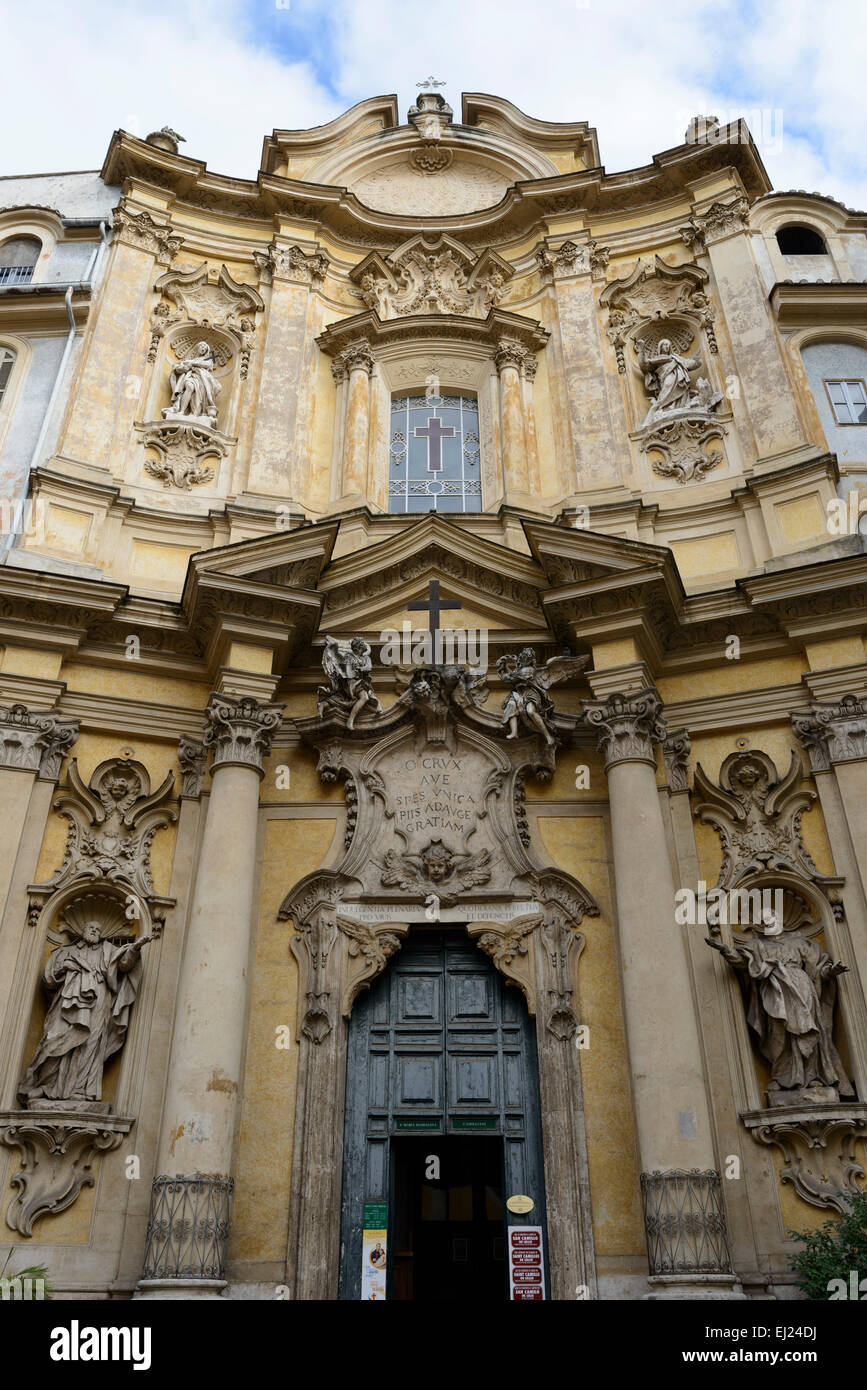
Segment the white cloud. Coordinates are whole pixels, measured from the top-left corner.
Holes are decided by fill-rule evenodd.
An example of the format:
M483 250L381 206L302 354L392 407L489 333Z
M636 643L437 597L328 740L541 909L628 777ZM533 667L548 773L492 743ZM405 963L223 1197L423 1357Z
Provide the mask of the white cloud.
M497 92L532 115L555 120L587 120L598 129L602 158L610 172L636 166L681 141L689 114L709 110L725 118L739 111L761 113L765 136L777 134L782 111L782 142L765 141L765 161L777 187L813 187L855 206L865 205L865 32L859 0L766 0L726 4L719 0L673 0L653 8L638 0L441 0L290 0L287 9L270 0L155 0L139 8L86 0L73 8L59 0L43 0L35 12L37 32L17 22L4 24L5 109L28 113L16 141L4 144L4 173L98 167L116 125L144 134L167 122L187 137L182 152L203 159L216 171L253 178L258 167L262 138L274 128L319 124L364 97L398 90L403 114L416 93L416 82L431 73L448 81L446 93L458 113L461 90Z

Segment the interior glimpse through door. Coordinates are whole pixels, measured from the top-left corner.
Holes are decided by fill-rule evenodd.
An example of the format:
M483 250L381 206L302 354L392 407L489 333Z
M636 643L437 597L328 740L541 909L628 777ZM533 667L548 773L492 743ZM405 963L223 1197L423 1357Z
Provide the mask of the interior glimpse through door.
M394 1199L391 1232L392 1263L391 1298L399 1300L460 1302L471 1299L475 1302L501 1301L508 1297L503 1192L503 1139L461 1135L432 1138L397 1138L392 1142Z

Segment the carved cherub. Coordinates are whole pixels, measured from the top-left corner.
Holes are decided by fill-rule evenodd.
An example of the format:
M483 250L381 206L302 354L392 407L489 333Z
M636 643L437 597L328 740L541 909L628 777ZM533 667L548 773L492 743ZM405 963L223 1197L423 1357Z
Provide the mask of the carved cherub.
M555 745L556 739L551 727L550 718L554 711L554 705L548 693L549 687L579 673L587 663L588 657L559 656L552 658L544 665L538 665L534 649L526 647L516 656L509 654L500 657L496 664L499 675L511 688L510 693L503 705L502 723L508 725L508 739L518 738L519 722L531 731L540 733L550 747Z
M487 849L474 853L454 851L440 839L434 839L418 853L388 850L383 858L381 880L384 887L397 887L406 892L427 893L434 884L441 902L446 906L455 903L462 892L489 883L491 855Z

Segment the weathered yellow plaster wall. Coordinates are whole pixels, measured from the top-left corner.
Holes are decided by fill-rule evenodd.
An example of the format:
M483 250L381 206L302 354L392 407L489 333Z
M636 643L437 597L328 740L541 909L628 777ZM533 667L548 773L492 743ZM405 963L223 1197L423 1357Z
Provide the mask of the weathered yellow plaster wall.
M234 1214L228 1261L277 1262L285 1261L288 1232L298 1050L295 1038L298 988L298 968L289 948L292 925L276 921L279 905L294 883L324 862L335 832L336 820L309 819L303 820L270 820L267 824L254 956ZM285 1026L290 1030L291 1045L287 1050L276 1047L277 1029Z
M577 877L595 897L601 909L599 918L585 918L581 929L587 941L578 963L580 1023L589 1026L589 1048L579 1052L584 1100L595 1246L600 1255L643 1255L645 1248L640 1203L640 1189L625 1034L622 1019L608 858L602 817L546 817L540 814L536 819L539 836L553 864Z

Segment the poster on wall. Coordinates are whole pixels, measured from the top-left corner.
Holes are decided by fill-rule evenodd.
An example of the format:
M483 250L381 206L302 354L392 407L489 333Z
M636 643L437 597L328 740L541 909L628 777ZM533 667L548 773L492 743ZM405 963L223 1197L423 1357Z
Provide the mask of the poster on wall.
M509 1226L508 1231L508 1244L510 1295L511 1301L544 1301L545 1295L542 1231L541 1226Z
M387 1207L385 1203L370 1202L364 1204L362 1243L362 1273L360 1298L364 1301L386 1301L387 1241Z

